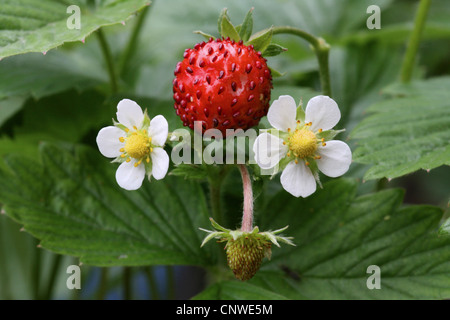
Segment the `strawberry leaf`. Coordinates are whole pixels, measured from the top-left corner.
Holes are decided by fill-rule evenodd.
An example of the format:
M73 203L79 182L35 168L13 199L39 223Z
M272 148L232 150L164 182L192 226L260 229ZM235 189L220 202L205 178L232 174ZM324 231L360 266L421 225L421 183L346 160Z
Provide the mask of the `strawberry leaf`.
M264 260L260 269L254 278L244 283L239 283L240 290L230 289L230 282L218 282L196 297L198 299L240 299L244 297L241 292L251 292L248 298L256 299L262 295L271 300L270 292L288 299L442 299L450 297L450 237L437 235L438 226L443 214L440 208L427 205L402 206L404 192L396 188L361 196L357 196L357 182L346 179L337 179L323 184L323 188L308 198L294 198L283 190L267 200L260 198L259 214L255 218L260 230L281 227L289 223L289 228L282 233L292 237L296 247L284 246L280 248L273 248L271 261ZM368 285L373 274L369 272L369 266L378 266L380 270L380 281L381 289L371 289ZM442 229L442 234L447 228L447 221Z
M208 172L207 172L205 167L203 166L196 165L192 164L181 164L177 166L168 174L175 176L180 176L185 178L186 179L204 179L208 177Z
M444 165L450 165L450 109L450 96L448 89L450 82L450 77L439 77L425 80L417 80L407 84L395 84L385 88L384 93L392 95L391 99L386 99L371 106L368 110L371 114L356 126L351 134L351 138L358 139L358 147L354 152L354 160L359 163L370 164L371 168L365 173L364 179L395 178L408 174L421 169L429 170Z
M94 6L89 6L86 1L74 0L65 5L62 1L54 0L23 0L19 1L11 0L3 0L0 9L0 23L2 27L0 31L0 59L9 56L31 52L39 52L44 53L67 42L82 41L92 33L101 27L125 22L137 11L150 4L150 0L132 0L96 1ZM69 28L70 22L74 19L75 11L71 11L71 4L79 8L79 27Z
M69 145L65 147L44 143L41 147L42 162L18 156L11 155L5 160L9 170L0 170L0 179L9 183L0 185L0 197L4 212L22 225L25 230L40 240L43 248L62 254L79 257L83 263L100 266L170 264L206 265L212 263L210 254L205 254L210 248L200 248L204 233L197 227L209 227L209 215L204 194L199 184L191 181L167 177L161 181L145 181L143 186L137 191L129 192L118 187L113 174L117 166L109 164L106 159L102 159L97 150L86 147Z

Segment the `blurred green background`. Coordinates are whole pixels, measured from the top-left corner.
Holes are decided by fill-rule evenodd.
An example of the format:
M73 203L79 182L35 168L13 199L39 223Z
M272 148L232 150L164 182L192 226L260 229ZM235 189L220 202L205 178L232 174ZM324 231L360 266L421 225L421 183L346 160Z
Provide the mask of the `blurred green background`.
M119 92L111 94L107 70L97 38L92 35L82 42L67 43L45 54L31 53L6 58L0 61L0 157L14 152L25 157L37 157L40 141L62 141L87 144L96 147L95 138L99 129L109 124L115 113L117 101L124 97L136 100L140 105L149 109L150 115L162 114L168 119L170 128L180 127L181 123L173 111L172 92L173 71L185 48L192 47L204 38L192 32L198 29L216 36L218 14L226 6L232 21L239 23L250 8L254 7L255 32L268 27L287 25L301 28L317 36L323 36L331 46L330 62L333 97L341 108L342 118L339 127L347 129L343 140L365 116L366 107L382 99L381 90L398 79L406 42L411 31L418 1L402 0L274 0L270 1L230 0L155 0L147 10L136 48L125 62L120 59L135 25L142 13L125 23L103 28L115 62L123 68L120 75ZM76 258L56 255L38 247L38 241L20 230L20 226L2 213L0 217L0 299L93 299L97 298L118 299L190 298L203 289L205 282L202 269L195 267L102 268L81 266L83 275L82 290L71 291L66 288L67 266L79 263ZM274 80L273 100L282 94L289 94L304 101L320 92L317 61L307 43L289 35L276 35L275 40L289 50L280 56L268 58L269 65L286 75ZM414 78L425 78L450 74L450 2L445 0L432 2L419 52ZM450 193L450 167L444 166L428 172L421 171L390 181L384 180L363 182L358 191L363 194L383 188L401 187L406 190L405 204L432 204L447 210ZM381 30L367 30L367 6L377 4L381 10ZM228 202L241 207L241 191L232 187L238 176L232 173L226 182L225 195ZM369 166L354 164L347 176L361 179ZM354 148L356 143L350 139L349 144Z

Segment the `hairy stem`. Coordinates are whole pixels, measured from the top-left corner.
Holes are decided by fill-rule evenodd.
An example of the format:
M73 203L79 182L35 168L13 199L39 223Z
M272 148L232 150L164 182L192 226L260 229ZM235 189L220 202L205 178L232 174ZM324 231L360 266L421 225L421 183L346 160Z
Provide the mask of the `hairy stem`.
M110 84L111 90L113 94L118 92L117 76L116 73L111 53L110 48L107 42L103 32L101 28L97 30L96 34L106 63L109 76L110 80Z
M247 168L244 164L239 164L238 167L240 171L242 179L243 185L243 194L244 198L243 213L241 229L244 232L251 232L253 228L253 194L251 181L249 173Z
M411 79L417 53L421 37L425 24L428 11L430 6L431 0L421 0L416 15L414 24L414 28L409 40L403 61L401 72L401 81L404 83L408 83Z
M319 72L321 85L323 94L332 97L329 69L329 53L330 47L326 41L322 38L318 38L300 29L288 26L273 27L273 34L291 34L302 38L310 43L316 55L318 61L319 67Z

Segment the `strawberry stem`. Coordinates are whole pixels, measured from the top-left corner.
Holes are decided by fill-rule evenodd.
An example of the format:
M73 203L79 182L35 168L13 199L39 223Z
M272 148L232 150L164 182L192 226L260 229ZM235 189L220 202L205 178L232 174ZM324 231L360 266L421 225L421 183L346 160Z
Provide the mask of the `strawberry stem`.
M419 6L417 10L416 16L414 24L414 29L412 33L408 42L407 47L404 58L401 71L401 80L403 83L407 83L411 80L414 67L415 63L416 56L420 42L421 37L426 21L428 11L430 6L431 0L421 0Z
M244 197L243 214L242 220L241 231L246 232L251 232L253 228L253 194L251 181L249 173L247 168L244 164L239 164L238 167L240 171L243 183L243 193Z
M127 66L132 59L134 54L137 50L136 49L138 44L138 40L148 11L149 11L150 6L146 6L140 13L137 21L132 32L131 36L125 49L119 61L118 74L123 76L127 70Z
M319 38L312 35L311 34L300 29L288 26L280 26L278 27L272 27L273 35L278 34L291 34L300 37L309 42L312 46L317 58L319 65L319 70L320 78L322 89L323 94L331 97L331 87L329 71L329 66L328 59L330 47L328 43L322 38Z
M108 43L101 28L99 28L96 33L100 46L104 58L106 63L110 81L111 92L114 94L118 92L118 88L117 75L110 48Z

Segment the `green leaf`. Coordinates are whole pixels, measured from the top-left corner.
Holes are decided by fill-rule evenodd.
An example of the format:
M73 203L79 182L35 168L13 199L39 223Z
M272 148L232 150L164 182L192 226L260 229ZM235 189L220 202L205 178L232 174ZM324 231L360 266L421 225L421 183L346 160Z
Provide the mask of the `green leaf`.
M74 0L67 4L57 0L43 0L39 1L29 0L3 0L0 9L0 59L9 56L31 52L39 52L44 53L67 42L82 41L93 32L101 27L125 22L137 11L150 4L150 0L130 0L96 1L96 5L92 6L87 5L86 1ZM71 10L67 13L69 5L77 5L80 9L80 29L68 29L68 20L74 14Z
M206 290L194 297L194 300L284 300L289 299L268 289L262 289L261 287L252 285L248 283L233 281L225 281L213 285Z
M54 50L45 55L34 53L12 57L0 62L0 98L21 95L26 96L30 95L37 99L73 88L78 90L82 90L108 82L108 77L106 72L99 63L101 56L95 53L89 44L85 44L77 50L72 51Z
M450 218L448 218L441 226L439 230L439 234L447 236L450 236Z
M450 77L443 77L426 80L415 81L408 85L394 85L384 91L397 96L372 105L368 110L371 114L355 128L351 134L351 138L358 139L358 148L353 152L354 161L372 165L365 175L365 179L376 179L384 177L391 179L422 169L429 170L442 165L450 165L450 109L450 95L448 91L450 84Z
M263 53L267 49L271 42L273 33L273 29L272 27L268 29L265 29L259 32L254 34L248 41L245 45L253 45L255 50L260 52Z
M24 112L22 118L22 124L14 129L16 136L28 136L36 142L43 140L62 141L78 142L91 130L95 128L111 118L112 111L115 110L115 105L105 103L105 97L95 91L86 91L80 94L74 90L50 96L37 101L30 99L24 104Z
M269 44L262 54L266 57L272 56L276 56L288 50L288 49L285 48L277 44L271 43L273 44Z
M204 179L208 177L208 174L204 167L202 166L190 164L181 164L177 166L172 170L171 170L169 174L175 176L180 176L185 178L186 179Z
M0 127L10 118L16 114L21 109L23 104L26 99L24 97L20 96L14 96L16 97L12 97L0 100L0 106L1 110L0 117Z
M223 38L225 38L229 37L231 40L238 41L240 40L240 37L237 31L229 19L227 15L225 9L225 13L220 17L222 18L221 22L221 26L219 30L220 33Z
M284 246L280 249L274 247L271 261L263 262L262 268L248 284L272 291L291 299L441 299L450 297L450 237L438 237L436 231L443 213L441 209L427 205L402 207L403 191L394 189L356 197L356 183L352 180L338 179L324 184L323 190L319 190L313 195L305 199L296 199L283 190L267 201L255 221L261 230L274 229L289 224L289 228L284 232L286 236L293 236L296 247ZM372 265L379 266L381 273L381 289L368 290L366 283L371 273L367 273L367 268Z
M42 247L58 253L80 257L80 261L88 264L102 266L168 264L207 265L214 261L214 257L206 248L200 249L200 245L204 235L197 227L209 227L208 213L203 192L199 184L185 180L176 180L168 176L162 181L145 181L140 190L132 192L126 191L118 187L114 177L115 164L110 164L100 156L97 150L78 146L64 148L46 143L41 146L42 164L34 160L11 156L7 158L8 171L0 170L0 179L9 183L0 185L0 200L6 213L24 226L25 230L40 240Z
M252 11L253 13L254 8L251 8L246 15L242 24L240 28L239 29L239 33L240 39L241 39L245 42L249 39L252 33L253 29L253 16Z

